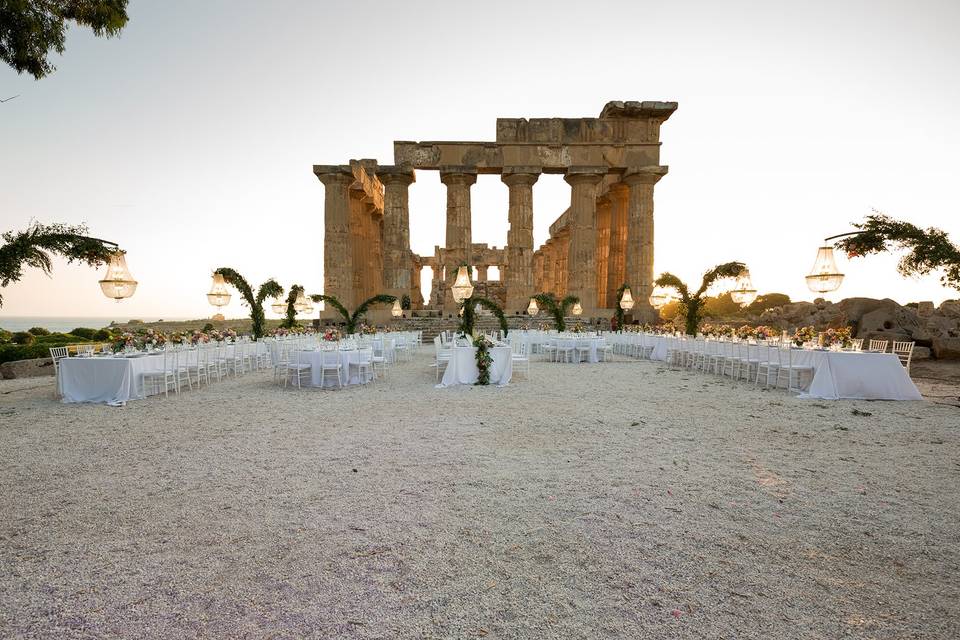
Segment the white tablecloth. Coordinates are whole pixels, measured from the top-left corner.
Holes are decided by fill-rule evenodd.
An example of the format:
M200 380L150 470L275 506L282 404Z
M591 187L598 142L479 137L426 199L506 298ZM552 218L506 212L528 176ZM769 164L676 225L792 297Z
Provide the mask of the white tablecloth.
M891 353L851 352L838 352L815 350L792 349L791 354L792 365L814 366L814 376L808 390L798 397L804 398L833 399L923 400L919 392L896 355Z
M447 387L462 384L475 384L480 376L476 363L476 347L453 347L451 351L451 357L441 382L437 387ZM495 346L489 350L493 360L489 369L491 385L506 386L512 377L512 354L509 346Z
M103 403L113 406L121 406L130 400L144 398L143 374L149 372L162 371L164 364L162 355L145 355L136 357L76 357L62 358L58 363L62 401L66 403Z
M889 353L856 352L850 351L838 352L826 350L809 350L796 348L791 350L791 363L795 366L809 366L814 368L814 376L809 388L798 397L816 399L915 400L921 400L922 396L895 354ZM650 359L662 361L666 359L667 348L678 344L677 339L669 336L644 335L644 343L655 347ZM759 350L760 357L766 359L766 350Z
M58 363L62 401L66 403L103 403L113 406L121 406L134 399L140 399L158 392L155 388L144 389L143 374L163 371L164 355L160 353L138 354L132 358L119 355L104 357L72 357L60 359ZM188 363L196 365L197 359L197 350L181 351L181 365ZM249 352L263 354L266 350L265 343L253 343L245 345ZM235 348L231 345L225 345L224 357L231 357Z
M301 351L301 362L311 364L311 377L309 382L310 386L331 388L338 386L332 370L323 377L321 367L323 354L322 350ZM341 350L336 352L339 356L341 367L340 375L343 386L361 384L362 380L357 366L360 358L360 350ZM372 364L370 369L363 377L363 382L369 382L372 378Z

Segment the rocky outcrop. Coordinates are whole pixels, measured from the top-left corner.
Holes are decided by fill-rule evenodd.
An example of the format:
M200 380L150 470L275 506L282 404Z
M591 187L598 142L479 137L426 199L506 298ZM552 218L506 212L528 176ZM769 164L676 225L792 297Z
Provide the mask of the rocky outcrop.
M3 379L12 379L34 377L50 376L54 375L54 368L51 358L39 358L24 360L7 362L0 365L0 373Z
M760 323L785 329L811 325L821 329L843 326L851 326L857 338L914 341L918 344L914 356L920 358L930 354L937 358L950 359L960 359L960 300L948 300L936 308L929 302L904 307L890 299L850 298L834 303L819 299L812 302L797 302L767 310L756 320Z

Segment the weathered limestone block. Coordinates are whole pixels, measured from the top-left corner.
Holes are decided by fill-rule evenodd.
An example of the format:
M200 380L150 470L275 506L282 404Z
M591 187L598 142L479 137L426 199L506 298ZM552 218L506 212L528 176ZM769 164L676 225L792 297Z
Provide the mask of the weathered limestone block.
M931 316L935 312L935 308L932 301L923 301L918 303L917 310L918 316L923 317L927 317Z
M933 352L936 358L941 359L960 359L960 337L942 337L933 339Z
M15 379L33 377L53 376L55 372L51 358L39 358L37 359L31 359L7 362L0 364L0 373L3 379Z
M960 300L946 300L939 306L938 310L941 315L952 318L960 318Z

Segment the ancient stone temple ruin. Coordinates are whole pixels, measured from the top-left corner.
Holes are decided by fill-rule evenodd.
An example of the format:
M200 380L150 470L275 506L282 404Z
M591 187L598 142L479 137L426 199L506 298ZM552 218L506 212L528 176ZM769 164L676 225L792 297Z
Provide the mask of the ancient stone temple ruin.
M633 316L644 319L653 313L647 301L652 289L654 249L654 186L668 169L659 163L660 126L677 109L677 102L608 102L597 118L499 118L494 142L394 142L394 165L382 165L373 159L353 160L343 165L315 165L313 171L325 187L324 293L335 295L349 308L378 292L410 297L414 308L456 312L449 289L459 264L472 264L478 293L499 301L510 316L526 308L530 295L541 291L580 296L585 317L608 315L616 304L616 291L622 283L630 284L637 302ZM447 193L445 246L436 248L433 256L420 256L410 250L408 191L419 171L438 171ZM479 174L499 174L509 191L507 244L503 249L473 242L471 234L471 188ZM549 240L538 248L534 248L532 190L541 173L562 174L571 189L570 206L551 224ZM422 300L421 269L430 266L434 275L429 300ZM491 265L500 268L500 281L489 282L486 274Z

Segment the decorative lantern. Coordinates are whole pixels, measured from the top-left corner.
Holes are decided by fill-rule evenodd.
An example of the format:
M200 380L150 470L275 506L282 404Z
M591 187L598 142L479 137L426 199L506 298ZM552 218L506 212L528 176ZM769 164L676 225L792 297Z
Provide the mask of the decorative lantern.
M460 266L454 283L451 288L454 301L459 304L472 295L474 289L471 283L468 271L468 267L464 266Z
M572 310L571 310L574 316L579 316L582 314L583 310L582 306L579 301L573 305Z
M826 245L819 248L812 270L806 277L807 286L812 291L818 293L825 293L834 291L839 288L845 275L839 272L833 254L833 247Z
M535 316L539 312L539 308L535 299L535 298L531 297L527 308L526 313L531 316Z
M631 310L634 306L635 302L632 296L632 293L629 287L626 287L623 292L619 303L622 310L627 311Z
M394 299L393 305L391 309L391 313L392 317L397 318L401 317L403 314L403 310L399 299Z
M742 306L748 305L756 299L757 295L757 290L753 287L751 276L748 269L745 268L736 279L734 289L730 292L732 301Z
M118 250L111 254L106 274L103 280L99 281L103 294L108 297L118 301L130 297L134 294L138 283L132 278L125 261L125 255L123 251Z
M274 313L280 315L285 315L287 306L286 302L279 298L275 298L271 305L271 308Z
M303 296L303 308L302 312L307 315L311 315L314 310L314 306L311 299L307 296Z
M306 312L309 306L312 312L312 306L308 302L304 293L301 291L298 295L294 302L294 308L296 313L300 314Z
M672 298L669 291L662 287L655 287L649 299L650 305L657 309L660 309L669 302Z

